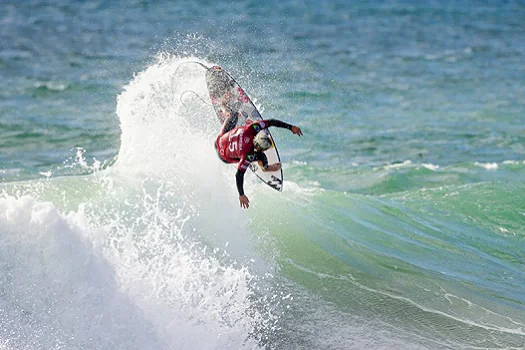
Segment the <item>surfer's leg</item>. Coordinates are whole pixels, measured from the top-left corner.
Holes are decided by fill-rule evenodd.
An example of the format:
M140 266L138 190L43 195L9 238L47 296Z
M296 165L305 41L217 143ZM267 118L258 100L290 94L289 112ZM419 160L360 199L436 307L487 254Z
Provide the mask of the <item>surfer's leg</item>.
M231 113L231 115L224 121L223 125L219 134L219 136L221 136L235 128L236 125L238 120L238 113Z

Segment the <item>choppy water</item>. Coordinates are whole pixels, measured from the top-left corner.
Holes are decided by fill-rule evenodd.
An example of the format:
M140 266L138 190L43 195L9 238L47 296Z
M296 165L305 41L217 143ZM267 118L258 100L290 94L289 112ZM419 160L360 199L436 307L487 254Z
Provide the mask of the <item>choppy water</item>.
M521 349L525 347L525 155L524 140L525 84L525 4L521 1L372 1L367 3L340 1L195 2L141 1L5 1L0 4L0 187L0 349ZM264 117L281 119L301 126L306 136L300 139L284 130L273 130L284 165L284 192L277 193L247 174L245 189L253 204L249 210L240 210L234 182L234 168L217 160L212 142L219 127L207 101L203 70L189 61L221 65L230 72L258 105Z

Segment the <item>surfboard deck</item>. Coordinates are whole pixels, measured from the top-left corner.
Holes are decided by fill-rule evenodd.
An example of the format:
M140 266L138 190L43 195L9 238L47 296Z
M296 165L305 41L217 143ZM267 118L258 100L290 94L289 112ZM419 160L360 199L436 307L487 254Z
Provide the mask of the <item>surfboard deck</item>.
M257 121L263 119L255 106L249 97L229 73L218 66L206 67L205 65L206 71L206 82L212 103L214 109L219 120L221 127L227 117L223 112L221 108L221 98L227 93L231 94L230 100L235 102L230 105L230 110L238 113L239 117L236 126L241 126L245 125L251 121ZM257 162L252 162L250 168L261 181L278 191L282 191L283 183L283 174L282 170L271 172L264 172ZM273 137L267 128L263 131L270 137L273 146L264 152L268 160L268 164L273 164L281 161Z

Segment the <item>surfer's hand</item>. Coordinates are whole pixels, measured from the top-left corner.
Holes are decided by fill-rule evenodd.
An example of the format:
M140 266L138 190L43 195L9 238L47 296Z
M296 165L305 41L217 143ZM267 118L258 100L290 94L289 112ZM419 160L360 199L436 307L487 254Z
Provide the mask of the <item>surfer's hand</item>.
M277 171L281 169L281 165L282 166L280 162L279 162L267 166L267 168L263 171L270 172Z
M297 126L292 126L291 131L294 135L295 134L299 136L302 136L303 134L301 129Z
M240 204L241 208L248 208L249 206L249 200L247 196L245 195L243 195L239 197Z

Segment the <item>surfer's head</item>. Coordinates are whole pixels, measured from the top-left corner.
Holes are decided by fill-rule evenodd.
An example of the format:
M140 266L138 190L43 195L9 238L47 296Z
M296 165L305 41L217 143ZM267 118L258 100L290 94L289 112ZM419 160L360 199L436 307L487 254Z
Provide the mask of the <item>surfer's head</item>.
M261 151L265 151L271 147L272 145L271 139L269 137L265 132L259 132L254 138L254 146L257 150Z

